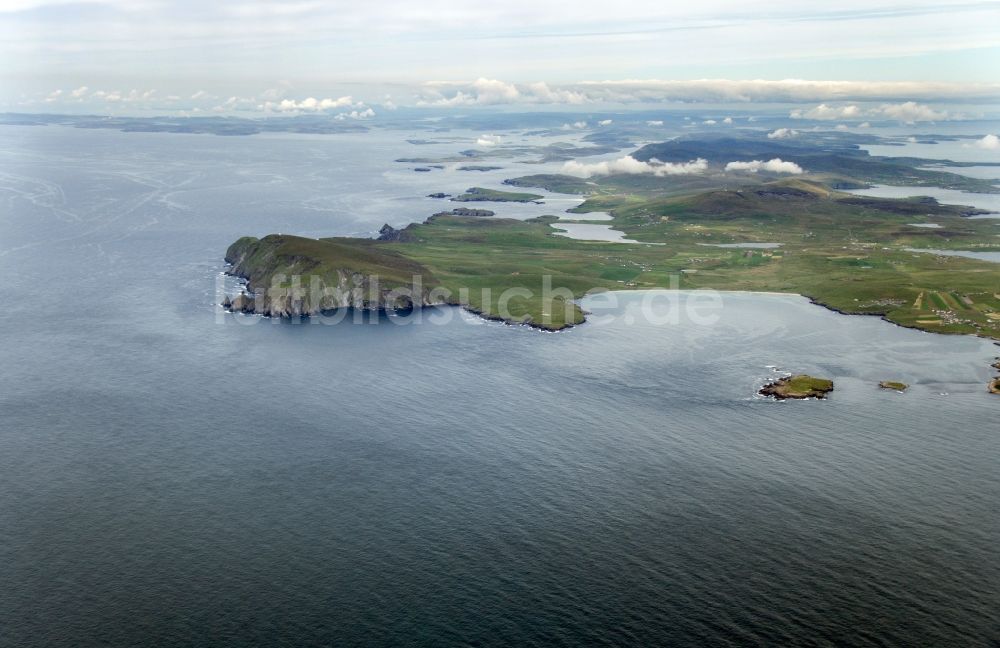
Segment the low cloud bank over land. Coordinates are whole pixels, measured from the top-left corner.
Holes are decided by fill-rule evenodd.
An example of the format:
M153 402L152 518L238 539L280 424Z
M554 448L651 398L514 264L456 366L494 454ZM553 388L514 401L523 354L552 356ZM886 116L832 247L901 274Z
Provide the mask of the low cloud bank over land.
M896 104L885 103L876 107L863 107L853 104L834 106L823 103L811 109L795 109L790 112L790 117L794 119L801 119L825 121L843 121L858 120L867 118L892 120L907 123L911 123L931 121L943 121L951 119L961 118L961 115L952 114L945 110L939 110L911 100Z
M320 98L286 86L267 89L253 95L230 95L220 90L199 89L191 93L165 94L154 89L102 90L89 83L53 90L23 99L21 106L78 106L131 105L137 108L171 108L204 112L256 112L268 114L337 113L364 119L369 105L391 109L399 105L445 108L516 105L561 105L565 106L667 104L679 102L742 104L767 103L817 104L792 110L790 116L795 119L829 121L893 120L908 123L962 118L932 103L939 102L1000 102L1000 83L965 83L777 80L737 80L725 79L588 81L555 85L541 81L530 83L512 83L496 79L481 78L468 82L430 82L411 86L395 97L358 100L349 95ZM721 121L730 124L731 117Z
M724 79L589 81L559 85L544 83L518 84L492 79L481 78L470 83L432 82L425 84L420 91L420 105L457 106L514 104L662 103L675 101L736 103L773 102L799 103L824 102L815 108L800 112L802 117L813 119L848 119L862 116L863 109L855 105L831 106L826 103L848 101L881 102L885 105L874 111L892 119L915 116L925 119L943 119L940 112L918 105L917 101L964 100L984 100L1000 98L1000 84L973 84L922 82L815 81L793 79L779 80L734 80Z
M1000 150L1000 137L993 134L989 134L973 143L975 147L987 150Z
M700 158L686 162L664 163L654 158L646 162L638 160L629 155L614 160L586 163L573 160L564 163L561 171L565 174L585 178L615 175L653 175L657 177L700 174L709 171L709 165L707 160ZM804 169L796 163L776 158L769 160L733 161L726 164L724 168L725 172L745 172L756 173L760 171L774 173L792 174L796 175L804 173Z
M698 159L683 163L664 163L654 159L648 162L640 161L628 155L615 160L592 163L583 163L575 161L568 161L563 166L563 173L579 177L587 178L595 176L601 176L631 174L648 174L657 176L686 175L704 173L709 168L706 159Z
M755 173L759 171L764 171L774 173L801 174L805 171L800 166L794 162L784 161L779 158L774 158L767 161L756 160L748 161L734 161L726 164L725 171L741 171Z

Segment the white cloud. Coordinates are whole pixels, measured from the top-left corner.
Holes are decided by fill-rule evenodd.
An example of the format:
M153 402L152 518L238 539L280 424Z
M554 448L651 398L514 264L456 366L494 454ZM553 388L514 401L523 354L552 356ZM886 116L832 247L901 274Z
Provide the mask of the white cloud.
M355 105L351 96L344 96L336 99L324 98L319 103L319 110L328 110L345 107L351 107Z
M832 106L825 102L954 99L994 99L1000 96L1000 83L980 84L909 82L815 81L791 79L773 81L763 80L731 80L727 79L586 81L561 85L550 85L544 82L522 84L510 83L495 79L480 78L469 83L429 82L422 87L419 105L445 106L490 105L519 103L534 104L640 103L691 102L779 102L792 103L821 101L820 106L809 111L796 111L801 118L831 120L852 119L858 116L861 109L856 105Z
M489 79L481 77L467 86L459 86L453 95L447 96L446 91L457 84L430 82L426 84L425 92L430 94L430 98L421 100L417 105L451 106L474 105L492 105L516 103L523 100L523 96L520 90L513 84L493 79ZM549 94L551 98L544 103L562 103L563 101L544 84L534 84L538 91Z
M911 101L898 104L884 104L874 111L873 114L880 114L888 118L907 123L913 123L921 121L936 121L945 120L949 118L947 111L936 111L928 106Z
M157 98L157 91L153 89L144 90L133 89L125 93L118 90L107 91L101 90L90 91L86 86L81 86L70 92L68 96L69 100L78 103L85 101L102 101L108 103L147 103ZM56 100L52 98L45 101ZM68 97L59 93L64 98Z
M790 117L794 119L803 119L833 121L852 120L870 117L890 119L908 123L913 123L921 121L936 121L949 119L948 111L936 111L928 106L912 101L908 101L896 104L884 103L877 107L864 109L855 104L840 106L821 104L811 109L795 109L790 112Z
M650 120L646 122L646 126L655 127L662 126L664 125L664 121L660 120Z
M287 91L283 88L269 88L260 94L261 98L265 101L276 101L284 97Z
M372 118L376 114L373 109L369 107L361 111L355 110L339 113L333 119L340 120L345 120L349 119L360 120Z
M799 134L797 130L786 128L779 128L767 134L768 139L785 139L795 137Z
M790 111L790 117L794 119L829 120L833 120L850 119L861 116L861 109L856 105L838 106L830 106L824 103L808 110L797 109Z
M858 125L858 128L866 129L871 127L870 123L866 121Z
M708 125L713 125L717 124L717 121L713 119L707 119L702 122L703 124Z
M262 104L258 105L258 109L267 112L296 113L303 112L322 112L345 108L352 108L359 109L364 107L363 102L355 102L351 96L343 96L335 99L331 98L318 99L314 97L309 97L300 101L292 99L283 99L279 102L267 101ZM346 113L348 117L351 113Z
M156 93L156 89L145 90L145 91L133 89L122 99L127 102L144 102L152 100Z
M482 134L476 141L477 146L491 147L496 146L502 143L502 139L500 136L491 134Z
M62 96L63 92L60 88L51 93L45 98L45 102L51 103L57 101Z
M744 171L754 173L761 171L776 173L801 174L805 171L799 165L793 162L784 161L779 158L775 158L768 161L755 160L747 162L735 161L728 163L725 168L726 171Z
M647 162L639 161L629 155L615 160L592 163L582 163L574 160L565 162L561 171L570 175L587 178L595 176L602 176L626 174L648 174L658 176L699 174L706 171L708 167L707 161L701 158L684 163L664 163L654 159Z
M835 126L835 130L840 131L845 131L850 130L848 126L844 124L839 124Z
M489 104L494 104L509 103L516 100L522 95L515 85L501 81L483 78L479 78L471 85L476 94L478 103Z
M104 74L113 79L167 77L180 69L197 70L198 77L229 81L256 76L255 84L278 77L329 78L329 62L350 61L350 66L332 77L416 82L421 69L471 81L485 69L509 79L568 79L588 69L618 80L629 67L648 68L651 61L688 63L682 68L687 75L734 66L771 75L792 60L802 74L813 77L830 70L831 42L836 44L836 60L872 79L886 73L904 78L920 78L948 72L947 66L928 70L926 62L942 56L968 61L997 42L995 0L844 1L823 6L786 0L769 3L766 11L753 11L735 0L717 0L693 4L637 0L609 5L591 0L571 3L522 0L494 3L435 0L417 6L398 0L373 3L312 0L226 0L215 2L144 0L2 0L0 13L45 6L45 10L6 19L0 61L23 55L27 59L17 72L53 70L62 61L72 61L71 69ZM615 95L630 101L700 101L704 95L742 101L786 100L810 102L929 100L943 95L931 84L696 79L683 81L651 80L607 82L595 77L596 88L574 84L549 87L559 102ZM995 82L989 66L970 65L959 77ZM98 86L110 83L88 76ZM233 87L218 93L243 92ZM516 87L525 96L527 85Z
M987 135L973 143L975 147L988 150L995 150L1000 149L1000 137L994 134L987 134Z
M599 126L607 126L612 124L614 120L610 119L603 119L605 120L600 120L598 123Z
M95 99L103 100L110 103L120 102L122 99L122 94L118 91L110 91L96 90L91 96Z
M543 82L527 84L526 92L526 96L531 98L533 103L552 103L581 104L588 102L586 95L576 91L563 89L553 89Z
M252 97L248 97L230 96L226 101L219 105L215 106L212 110L218 113L225 112L229 112L241 110L251 110L257 108L256 99Z
M430 82L417 86L417 105L453 107L517 104L657 104L683 102L740 103L753 102L787 102L807 105L791 112L791 117L842 123L878 119L911 123L960 118L928 102L956 100L1000 100L1000 83L960 84L941 83L809 81L790 79L778 81L713 79L673 80L582 81L577 83L549 84L544 82L516 83L482 77L469 82ZM300 100L289 98L290 82L274 82L254 99L245 100L261 111L278 113L363 110L366 106L348 96L327 98L315 95ZM143 101L128 92L106 91L98 97L94 91L82 87L50 98L49 103L92 101ZM224 93L213 87L182 94L194 105L204 108L219 103L233 92ZM723 116L702 121L706 126L735 123L734 118ZM660 127L662 120L649 120L647 125ZM35 96L39 102L47 98L43 93ZM396 104L388 101L383 104L388 109Z
M588 125L586 121L576 121L571 124L567 123L563 124L561 128L564 130L579 129L585 129Z
M992 98L1000 95L1000 83L974 84L921 82L813 81L790 79L772 81L760 80L701 79L697 80L655 80L587 81L567 86L586 96L588 101L601 101L627 103L646 102L655 103L673 101L708 102L776 102L797 103L801 102L919 100L958 98Z

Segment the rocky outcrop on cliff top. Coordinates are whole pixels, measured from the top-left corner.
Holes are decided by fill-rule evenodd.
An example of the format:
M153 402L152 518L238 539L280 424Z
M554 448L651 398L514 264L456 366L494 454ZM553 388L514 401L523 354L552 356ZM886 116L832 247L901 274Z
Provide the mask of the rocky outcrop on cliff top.
M379 235L376 240L383 241L398 241L402 238L404 230L397 229L385 223L379 231Z

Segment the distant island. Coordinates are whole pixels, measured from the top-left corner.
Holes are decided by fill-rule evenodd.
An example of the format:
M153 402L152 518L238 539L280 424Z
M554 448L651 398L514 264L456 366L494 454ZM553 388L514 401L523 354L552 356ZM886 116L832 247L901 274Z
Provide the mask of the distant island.
M500 170L502 167L498 166L486 165L464 165L458 167L458 171L469 171L484 172L496 170Z
M450 199L453 201L460 202L518 202L522 203L542 201L543 196L538 194L519 192L512 192L488 189L479 187L473 187L466 190L466 192Z

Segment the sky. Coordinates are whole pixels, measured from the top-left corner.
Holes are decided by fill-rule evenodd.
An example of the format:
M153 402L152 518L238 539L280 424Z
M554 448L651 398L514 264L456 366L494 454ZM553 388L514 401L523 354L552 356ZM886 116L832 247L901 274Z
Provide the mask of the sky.
M1000 0L842 0L838 3L774 0L754 6L729 0L701 0L695 4L656 1L522 0L459 2L452 0L289 1L279 2L216 0L0 0L0 110L30 112L168 112L261 113L327 112L345 119L364 119L374 113L371 107L434 106L643 104L681 101L744 102L944 101L996 105L1000 99Z

